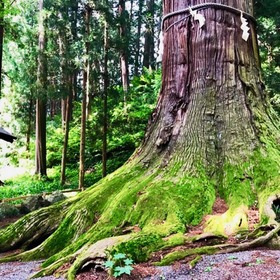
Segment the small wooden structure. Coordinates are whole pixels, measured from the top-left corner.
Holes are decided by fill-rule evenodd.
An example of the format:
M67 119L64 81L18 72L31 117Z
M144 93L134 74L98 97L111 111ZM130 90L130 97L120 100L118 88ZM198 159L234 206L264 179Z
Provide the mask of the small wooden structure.
M16 139L18 138L14 136L7 131L0 127L0 139L11 143Z

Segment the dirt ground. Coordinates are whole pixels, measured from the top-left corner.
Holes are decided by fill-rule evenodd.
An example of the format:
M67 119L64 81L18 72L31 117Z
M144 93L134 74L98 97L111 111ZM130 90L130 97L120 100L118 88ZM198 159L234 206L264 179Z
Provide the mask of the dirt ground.
M232 280L280 280L280 251L268 250L264 248L259 248L255 250L228 254L221 254L204 256L202 260L197 264L195 268L190 268L187 262L182 261L171 266L159 267L155 267L148 263L133 265L134 268L130 276L126 275L117 279L124 280L136 280L140 279L149 280ZM13 262L11 263L0 264L0 280L26 280L39 269L41 262ZM110 280L115 278L109 277L107 273L99 269L95 270L94 269L80 273L77 277L76 280ZM49 280L63 280L63 277L57 278L50 276L36 279Z

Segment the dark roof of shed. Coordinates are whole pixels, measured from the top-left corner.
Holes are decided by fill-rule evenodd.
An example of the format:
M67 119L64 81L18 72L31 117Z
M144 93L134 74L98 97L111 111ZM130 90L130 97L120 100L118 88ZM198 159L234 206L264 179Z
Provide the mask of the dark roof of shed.
M16 139L18 138L14 136L4 129L0 127L0 139L2 139L6 141L11 143Z

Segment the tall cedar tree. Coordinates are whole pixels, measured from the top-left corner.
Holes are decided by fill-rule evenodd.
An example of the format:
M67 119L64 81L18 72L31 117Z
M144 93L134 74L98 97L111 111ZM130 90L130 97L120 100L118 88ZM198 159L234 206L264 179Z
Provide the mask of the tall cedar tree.
M90 18L92 13L92 9L89 5L85 5L85 15L86 37L86 41L85 45L86 49L86 53L85 66L83 78L83 86L82 109L81 124L80 147L80 153L79 176L79 189L84 189L84 184L85 164L85 152L86 134L86 130L87 108L87 102L89 94L90 88L89 80L90 78L90 62L89 58L90 46L89 40L90 32Z
M107 174L107 141L108 121L108 100L109 80L108 63L109 41L109 33L108 35L109 27L107 16L108 18L108 16L105 12L104 17L104 40L103 47L104 51L103 80L103 125L102 146L102 175L104 178ZM108 1L106 0L106 4L108 5Z
M39 27L38 25L39 33L39 44L38 65L37 82L38 90L36 102L36 152L35 169L35 173L41 176L47 176L46 155L46 100L47 92L47 68L45 50L45 40L44 17L44 0L39 0Z
M0 95L1 97L2 80L2 68L3 52L3 48L4 30L4 0L1 0L0 3Z
M224 198L229 208L221 215L213 215L203 224L205 233L226 237L248 229L248 209L257 199L261 222L269 227L262 227L262 234L267 228L272 229L268 234L250 242L232 245L223 244L199 248L198 253L194 249L175 252L163 257L162 264L191 254L243 249L262 244L279 232L280 228L274 209L279 208L280 183L279 168L280 151L279 146L279 124L272 112L262 88L255 24L252 16L253 0L225 0L221 2L227 6L210 5L196 11L194 5L207 1L189 0L163 0L164 15L184 9L184 11L170 15L164 20L164 44L162 86L156 109L152 115L144 141L140 147L125 165L76 197L48 208L44 208L21 219L15 224L1 231L0 238L1 252L21 247L30 249L34 243L35 248L10 257L6 257L5 261L50 258L44 263L44 267L36 276L41 276L55 272L61 266L68 268L67 279L74 279L76 274L84 264L92 263L116 252L128 253L135 261L145 261L154 250L186 244L189 226L199 224L205 216L211 212L216 198ZM250 28L248 41L244 40L246 33L246 20ZM251 237L257 237L260 232L255 230Z
M126 105L126 94L128 90L129 86L129 80L128 59L128 42L129 42L128 38L129 34L128 33L127 22L128 18L126 9L125 8L125 0L119 0L118 10L119 14L119 19L120 25L119 29L120 37L120 60L121 76L123 89L125 93L124 96L124 102Z
M155 65L154 50L154 32L155 28L154 26L155 22L154 19L155 5L154 0L146 0L147 9L146 14L146 25L144 46L143 63L143 67L147 68L152 67L154 70Z

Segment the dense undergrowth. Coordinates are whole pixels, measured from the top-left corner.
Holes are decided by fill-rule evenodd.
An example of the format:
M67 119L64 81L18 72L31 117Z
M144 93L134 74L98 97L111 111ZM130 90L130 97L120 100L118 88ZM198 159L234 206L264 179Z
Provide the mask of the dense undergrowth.
M34 168L32 160L35 156L35 140L32 138L28 152L25 148L25 139L23 134L15 143L0 151L0 154L3 159L0 168L9 165L17 167L26 168L26 174L16 176L6 180L4 185L0 189L0 199L65 189L75 189L78 185L79 170L80 126L81 108L79 103L74 104L73 119L70 124L69 144L67 165L66 172L66 182L64 186L60 186L60 176L61 172L60 168L63 143L63 132L61 126L61 116L57 115L47 121L47 155L48 177L40 179L34 175ZM144 135L148 119L155 104L161 83L161 70L155 71L146 69L143 75L132 80L131 88L126 98L126 105L124 102L124 93L120 87L115 87L110 90L109 103L109 120L108 141L107 164L107 173L111 173L122 165L130 156L139 145ZM102 104L99 99L93 105L91 114L87 123L86 142L85 176L84 187L87 188L91 186L102 178L102 130L100 125L102 113L101 112ZM124 105L126 106L126 112L124 115Z

